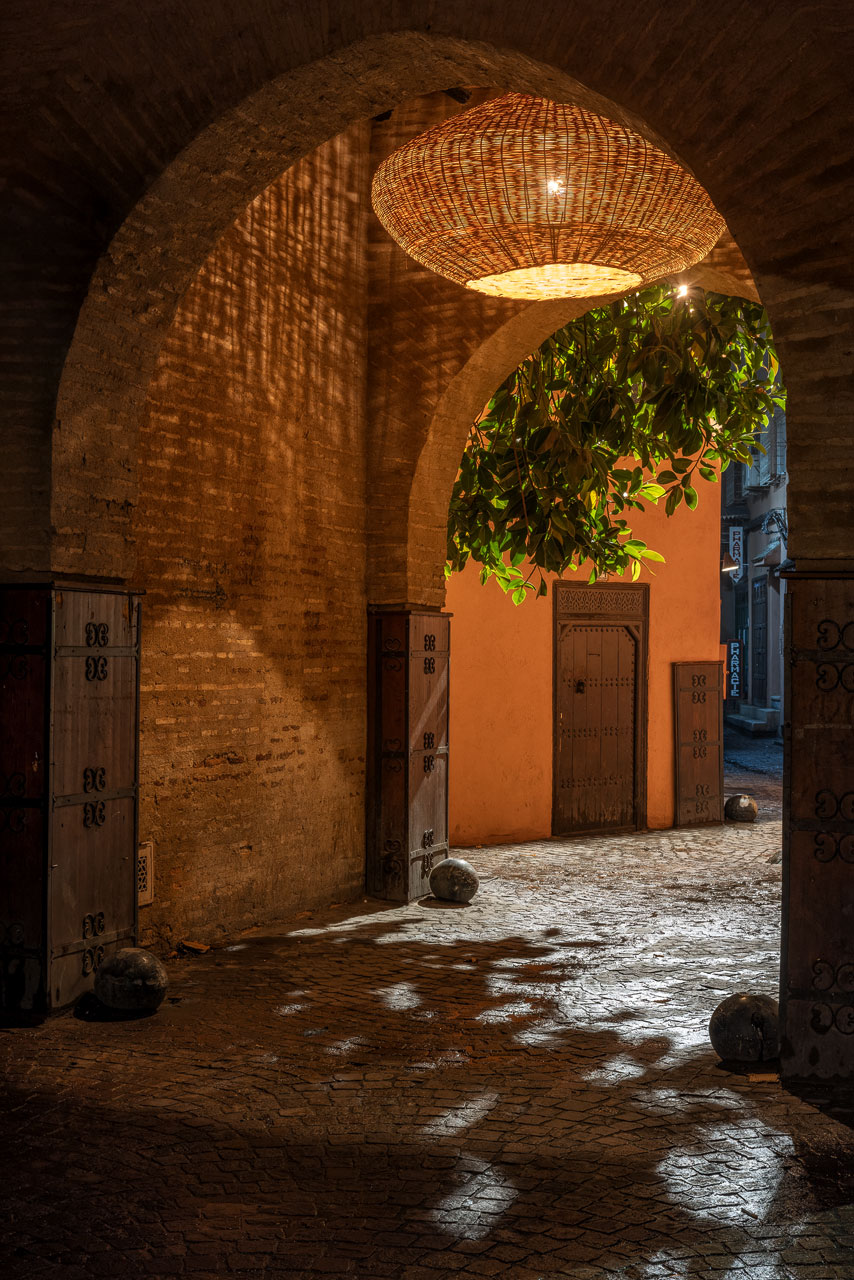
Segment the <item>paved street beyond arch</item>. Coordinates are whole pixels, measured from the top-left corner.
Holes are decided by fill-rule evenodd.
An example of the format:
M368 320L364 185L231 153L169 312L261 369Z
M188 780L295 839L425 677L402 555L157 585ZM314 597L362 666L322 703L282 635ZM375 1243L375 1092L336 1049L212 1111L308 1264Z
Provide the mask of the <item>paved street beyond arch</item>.
M845 1119L781 1089L773 1063L736 1073L721 1068L707 1040L708 1016L723 996L742 989L777 994L781 833L770 788L757 824L468 850L481 876L481 891L468 908L424 900L401 908L372 901L337 906L231 940L201 956L170 961L170 998L155 1016L132 1022L99 1022L72 1015L0 1034L6 1084L2 1168L8 1280L19 1277L334 1277L407 1280L501 1276L524 1280L679 1277L828 1278L854 1277L854 1137Z

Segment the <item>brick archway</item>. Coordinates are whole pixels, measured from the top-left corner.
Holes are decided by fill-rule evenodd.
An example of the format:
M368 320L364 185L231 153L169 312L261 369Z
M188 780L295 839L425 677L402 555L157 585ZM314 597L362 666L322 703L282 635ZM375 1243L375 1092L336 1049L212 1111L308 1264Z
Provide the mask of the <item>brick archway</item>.
M586 104L623 120L661 146L667 145L642 121L558 71L522 55L471 42L404 32L369 39L273 80L202 132L168 165L124 221L93 273L59 382L51 469L55 477L79 476L83 484L54 483L51 498L52 569L76 573L86 557L87 571L121 579L133 574L133 546L128 523L136 498L134 454L137 428L160 348L182 296L218 241L248 204L294 163L356 121L366 119L416 95L459 83L496 84Z

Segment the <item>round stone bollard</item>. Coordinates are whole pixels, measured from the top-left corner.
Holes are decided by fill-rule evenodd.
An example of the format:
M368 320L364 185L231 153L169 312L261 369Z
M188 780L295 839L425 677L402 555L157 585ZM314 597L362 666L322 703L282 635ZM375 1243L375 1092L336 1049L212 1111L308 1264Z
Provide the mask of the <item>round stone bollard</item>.
M429 876L429 883L431 891L435 897L456 902L467 903L472 899L479 887L478 877L473 867L466 861L456 858L446 858L435 865Z
M765 1061L779 1057L779 1015L777 1001L767 996L744 993L738 993L727 998L719 1004L712 1015L709 1025L709 1036L714 1049L723 1061L742 1062Z
M97 999L109 1009L135 1012L154 1011L159 1007L165 997L168 981L166 969L158 958L143 948L122 948L103 962L96 973L94 988Z
M749 796L745 794L740 794L728 797L725 805L724 814L726 820L737 822L755 822L758 811L757 803Z

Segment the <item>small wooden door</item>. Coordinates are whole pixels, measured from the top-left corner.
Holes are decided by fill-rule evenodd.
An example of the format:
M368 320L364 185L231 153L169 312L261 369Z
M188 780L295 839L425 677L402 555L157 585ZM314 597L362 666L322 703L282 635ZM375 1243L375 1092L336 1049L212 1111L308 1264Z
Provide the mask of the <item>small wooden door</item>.
M723 822L723 664L718 661L693 663L679 662L673 664L676 750L676 827Z
M648 587L638 584L588 587L559 582L555 587L555 620L554 643L555 675L553 830L555 835L637 829L645 824L646 694Z

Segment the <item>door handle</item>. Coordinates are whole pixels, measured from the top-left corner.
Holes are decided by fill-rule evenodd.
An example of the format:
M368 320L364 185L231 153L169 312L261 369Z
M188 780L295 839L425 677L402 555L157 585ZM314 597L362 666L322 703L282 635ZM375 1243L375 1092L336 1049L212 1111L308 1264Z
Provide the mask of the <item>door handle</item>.
M577 679L575 685L575 693L584 693L586 689L586 684L585 680L581 679Z

